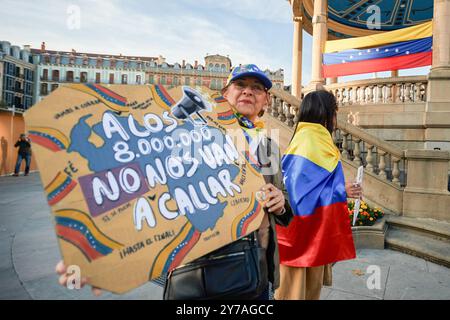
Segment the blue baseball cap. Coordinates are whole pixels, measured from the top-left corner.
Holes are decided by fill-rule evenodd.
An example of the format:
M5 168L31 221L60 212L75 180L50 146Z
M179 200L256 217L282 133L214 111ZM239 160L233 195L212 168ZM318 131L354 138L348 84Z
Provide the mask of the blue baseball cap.
M232 81L243 78L248 77L252 77L256 78L268 89L272 88L272 83L271 81L264 72L259 69L256 65L252 64L247 64L245 65L241 65L234 68L233 69L230 74L227 81L227 85L229 85Z

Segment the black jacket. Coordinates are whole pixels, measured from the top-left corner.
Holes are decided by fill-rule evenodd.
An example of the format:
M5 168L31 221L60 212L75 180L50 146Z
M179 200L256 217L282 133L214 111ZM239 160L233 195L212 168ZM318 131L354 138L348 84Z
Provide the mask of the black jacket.
M25 140L18 140L15 144L14 146L17 147L19 147L18 153L22 155L31 155L31 145L29 141Z
M257 151L258 160L262 166L262 173L265 179L266 183L272 183L274 186L283 191L285 198L285 206L286 212L282 215L276 215L269 213L270 230L269 231L269 244L266 252L268 265L268 272L269 280L272 284L274 290L279 287L279 255L275 225L288 226L293 217L293 213L288 200L288 195L284 187L281 166L281 158L279 149L275 142L269 138L267 139L263 139L259 145Z

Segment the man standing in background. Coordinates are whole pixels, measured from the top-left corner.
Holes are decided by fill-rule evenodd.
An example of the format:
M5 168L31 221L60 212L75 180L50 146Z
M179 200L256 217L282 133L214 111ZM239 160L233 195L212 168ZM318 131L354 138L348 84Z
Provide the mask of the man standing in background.
M30 166L31 160L31 148L30 139L25 135L27 134L22 133L19 138L19 140L15 143L14 147L19 147L18 151L18 155L14 173L13 176L17 176L19 175L20 167L23 159L26 162L25 173L24 175L27 176L29 173Z

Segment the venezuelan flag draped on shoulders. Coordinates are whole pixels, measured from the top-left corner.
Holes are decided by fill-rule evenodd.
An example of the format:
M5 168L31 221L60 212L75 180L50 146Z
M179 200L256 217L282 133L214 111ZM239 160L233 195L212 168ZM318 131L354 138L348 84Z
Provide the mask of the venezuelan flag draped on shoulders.
M295 135L282 159L282 168L285 186L289 196L289 200L294 213L294 218L288 227L277 226L280 260L282 264L295 267L310 267L319 266L343 260L351 259L356 257L348 213L344 176L339 151L334 144L331 136L327 129L319 124L302 122L298 125Z

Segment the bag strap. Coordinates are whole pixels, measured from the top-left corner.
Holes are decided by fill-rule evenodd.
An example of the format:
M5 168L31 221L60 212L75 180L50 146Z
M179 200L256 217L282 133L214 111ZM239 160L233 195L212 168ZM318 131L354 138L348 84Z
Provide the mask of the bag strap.
M259 243L258 238L256 233L259 231L257 230L247 235L240 239L241 240L245 240L247 239L251 241L253 245L256 245L256 247Z

